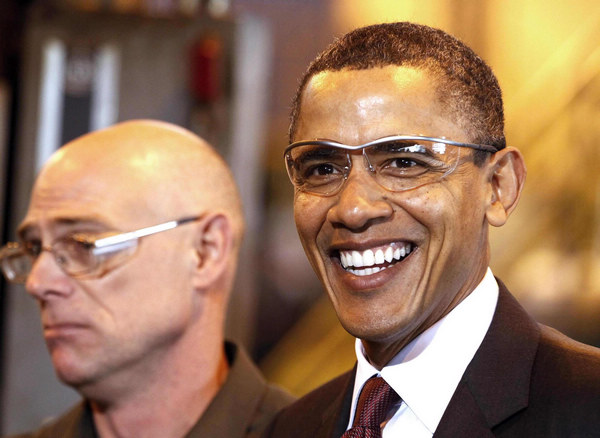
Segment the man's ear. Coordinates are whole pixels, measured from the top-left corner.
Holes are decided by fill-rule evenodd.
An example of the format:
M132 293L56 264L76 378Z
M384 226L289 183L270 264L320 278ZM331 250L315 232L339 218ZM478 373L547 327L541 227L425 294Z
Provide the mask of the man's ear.
M194 288L201 290L206 289L217 283L226 272L233 256L233 249L234 233L231 222L228 217L222 214L209 215L206 219L201 221L196 242L197 264L194 277Z
M486 217L489 224L498 227L505 224L509 216L516 206L520 197L524 184L527 171L523 157L519 150L511 147L508 147L495 153L488 164L491 171L490 177L490 181L492 192L492 198L486 212Z

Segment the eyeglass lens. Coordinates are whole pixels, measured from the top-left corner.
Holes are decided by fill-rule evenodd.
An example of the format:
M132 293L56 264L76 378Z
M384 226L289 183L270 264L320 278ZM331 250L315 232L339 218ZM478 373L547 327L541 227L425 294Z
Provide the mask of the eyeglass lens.
M39 242L16 243L10 242L0 249L0 266L6 278L13 282L24 282L29 274L35 261L42 251L47 251L52 254L56 262L66 274L78 278L98 278L126 261L135 254L141 238L173 229L202 219L206 215L202 214L195 216L189 216L123 233L111 234L96 238L83 234L74 234L54 241L50 247L45 247Z
M32 269L33 265L43 250L50 251L56 262L65 273L75 277L79 277L105 271L122 262L134 253L137 247L137 239L129 241L127 245L120 245L116 248L98 253L94 250L94 245L89 241L76 236L70 236L54 242L50 248L43 248L37 244L26 243L10 249L11 253L2 257L2 269L7 279L13 282L25 282Z
M1 262L1 267L6 279L12 282L24 282L32 267L32 259L20 249L13 248L8 250L12 252L2 257Z
M459 160L460 147L432 141L396 140L365 147L362 151L367 165L380 185L391 191L404 191L437 181L454 170ZM311 144L306 144L291 149L287 154L286 159L289 176L296 187L303 191L319 194L332 194L341 188L350 171L352 163L350 155L360 153L360 150L353 152L337 147Z

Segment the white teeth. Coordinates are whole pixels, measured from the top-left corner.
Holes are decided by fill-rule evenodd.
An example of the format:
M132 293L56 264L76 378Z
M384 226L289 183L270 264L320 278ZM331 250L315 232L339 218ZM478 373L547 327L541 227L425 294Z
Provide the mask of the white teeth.
M375 250L369 249L361 252L356 250L350 251L340 251L340 262L343 268L358 276L371 275L385 269L385 267L375 265L382 265L387 262L390 263L395 260L400 260L412 252L412 246L409 242L405 244L398 246L398 244L387 246L385 249L379 248ZM362 268L363 267L366 269L350 269L353 268Z
M375 263L375 256L373 251L371 250L365 250L363 254L363 266L373 266Z
M387 247L386 251L385 252L385 260L389 263L393 260L394 256L394 252L392 248L393 247Z

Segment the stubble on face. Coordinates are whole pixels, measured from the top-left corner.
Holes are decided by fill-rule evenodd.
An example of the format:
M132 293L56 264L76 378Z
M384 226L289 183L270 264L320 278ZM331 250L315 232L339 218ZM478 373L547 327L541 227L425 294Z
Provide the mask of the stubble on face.
M40 303L42 318L48 325L46 340L57 374L64 382L78 389L85 395L118 397L119 393L139 388L164 364L175 361L173 352L201 317L200 295L192 291L191 278L196 268L194 224L143 239L134 257L101 278L82 280L73 279L61 271L45 251L41 257L44 262L37 263L29 291ZM137 121L84 137L60 150L39 175L24 225L34 230L45 245L61 235L84 230L94 233L124 232L178 218L202 213L204 204L216 207L228 197L207 204L203 185L197 180L205 175L197 170L217 159L206 153L196 138L189 138L161 125ZM223 181L212 178L211 183L225 185ZM68 230L58 224L68 222ZM214 172L221 171L216 162Z

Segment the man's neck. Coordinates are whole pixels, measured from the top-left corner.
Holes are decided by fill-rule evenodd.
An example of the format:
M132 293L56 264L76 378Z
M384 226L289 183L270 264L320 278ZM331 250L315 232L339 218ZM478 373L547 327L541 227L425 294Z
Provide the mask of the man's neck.
M225 381L229 368L223 347L221 347L217 360L212 356L211 362L195 368L192 373L167 371L152 381L147 382L142 390L112 403L102 403L90 400L94 424L99 438L179 438L184 436L200 418Z
M488 269L487 264L488 258L484 258L481 262L476 274L472 276L471 281L465 283L449 301L445 306L439 306L433 310L430 314L421 321L412 322L410 326L394 336L392 340L371 340L361 339L367 356L371 364L376 368L380 370L411 342L430 327L442 319L447 315L478 287L481 283Z

